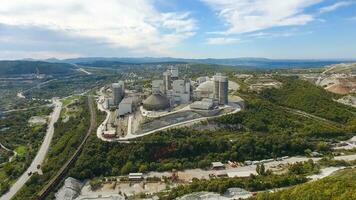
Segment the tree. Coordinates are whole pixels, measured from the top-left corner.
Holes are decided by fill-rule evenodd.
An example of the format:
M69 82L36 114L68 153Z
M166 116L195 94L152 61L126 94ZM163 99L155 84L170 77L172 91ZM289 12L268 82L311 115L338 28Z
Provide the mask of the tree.
M148 166L145 164L141 164L139 168L139 172L143 173L148 171Z
M264 164L263 163L260 165L258 164L256 168L256 172L260 175L266 175L266 172Z
M127 174L133 171L134 166L132 162L130 161L126 163L121 169L121 174Z

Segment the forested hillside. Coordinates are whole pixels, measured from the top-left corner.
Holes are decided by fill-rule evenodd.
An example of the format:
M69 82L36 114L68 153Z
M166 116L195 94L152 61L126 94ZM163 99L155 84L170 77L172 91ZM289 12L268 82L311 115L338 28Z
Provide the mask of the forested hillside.
M51 63L36 61L0 61L0 76L18 75L27 74L32 74L37 73L49 75L62 74L70 74L74 72L74 68L73 66L69 64L59 63Z
M317 181L304 184L296 186L292 188L273 193L264 193L260 194L256 197L250 199L265 200L291 200L289 199L298 200L304 200L308 199L313 200L351 200L356 199L356 168L352 169L347 169L339 172L331 176Z
M276 104L304 111L308 113L328 119L339 123L348 124L356 123L356 108L355 108L338 103L332 100L337 96L326 91L322 88L316 86L308 82L298 79L295 77L281 77L276 78L283 83L282 88L278 89L269 89L262 92L261 95L264 98Z

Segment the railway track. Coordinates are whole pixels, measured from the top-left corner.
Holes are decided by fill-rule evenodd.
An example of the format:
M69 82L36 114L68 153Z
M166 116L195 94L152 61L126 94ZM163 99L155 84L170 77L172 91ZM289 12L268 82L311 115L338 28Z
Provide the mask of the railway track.
M57 173L49 182L37 195L37 200L44 200L48 195L61 181L63 179L70 168L75 162L76 160L79 156L83 148L91 133L95 130L96 126L96 115L93 100L89 95L88 97L88 103L91 117L90 120L90 126L87 132L85 137L81 143L78 148L71 157L62 167Z

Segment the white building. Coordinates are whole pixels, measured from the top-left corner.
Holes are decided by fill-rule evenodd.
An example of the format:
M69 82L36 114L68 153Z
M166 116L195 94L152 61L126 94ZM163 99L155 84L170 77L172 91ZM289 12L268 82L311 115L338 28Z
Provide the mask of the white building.
M153 80L152 83L152 93L158 93L165 94L165 88L164 81L162 80Z
M118 112L118 116L122 116L129 113L132 113L133 102L133 98L129 97L124 98L121 102L120 101Z
M119 105L119 104L123 98L124 96L124 83L125 82L121 81L118 83L113 83L112 86L113 98L113 102L115 106Z
M190 83L189 81L181 80L174 80L172 86L172 95L171 99L175 102L184 103L188 103L190 100L191 93L190 92Z
M190 106L191 109L206 110L212 109L212 108L214 104L212 99L209 99L205 98L201 101L197 101L193 102Z
M58 191L55 195L55 199L58 200L72 200L79 196L82 186L83 188L83 183L71 177L68 177L64 182L64 184Z
M172 80L178 80L179 74L178 68L171 66L169 72L170 70Z

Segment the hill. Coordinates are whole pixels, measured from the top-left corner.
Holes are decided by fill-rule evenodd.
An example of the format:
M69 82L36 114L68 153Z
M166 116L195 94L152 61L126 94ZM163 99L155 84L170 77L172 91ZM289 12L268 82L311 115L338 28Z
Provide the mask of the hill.
M35 73L50 75L60 75L71 74L75 71L75 67L73 65L65 63L51 63L39 61L0 61L0 72L1 76L23 75L30 74L37 74Z
M306 81L301 80L295 77L278 77L277 80L282 82L283 86L279 89L268 89L263 91L260 95L264 98L276 104L300 110L304 111L308 113L340 123L344 124L349 123L355 123L356 117L356 109L348 106L346 106L332 100L337 97L333 94L326 91L322 88L314 85Z
M265 200L291 200L289 199L298 200L304 200L308 199L313 200L347 200L356 199L356 169L347 169L339 172L331 176L317 181L304 184L293 187L292 188L273 193L264 193L257 195L257 197L250 199Z
M335 64L343 63L347 63L354 62L351 60L337 60L333 59L325 60L299 59L276 59L258 58L250 57L228 58L223 58L219 59L213 58L191 59L182 58L164 57L121 57L123 58L115 57L82 57L78 58L73 58L61 60L56 59L52 58L44 61L53 62L61 62L74 64L83 63L93 63L97 61L101 61L118 62L136 64L164 63L178 62L191 63L199 63L212 64L225 65L238 67L248 66L255 69L264 69L287 68L292 68L296 67L301 68L320 67Z

